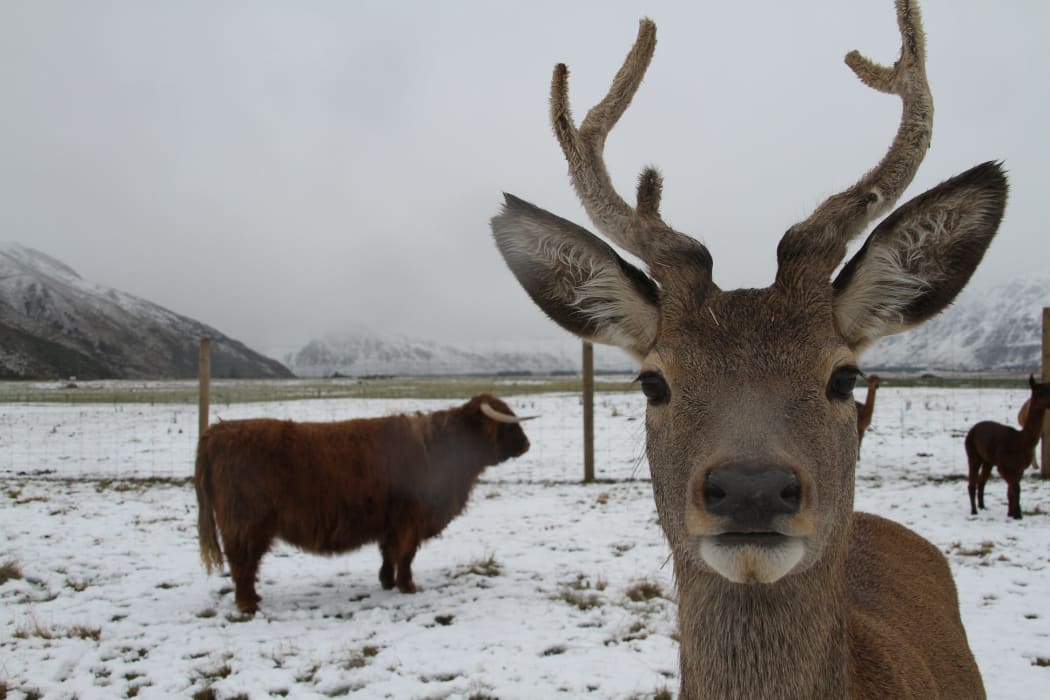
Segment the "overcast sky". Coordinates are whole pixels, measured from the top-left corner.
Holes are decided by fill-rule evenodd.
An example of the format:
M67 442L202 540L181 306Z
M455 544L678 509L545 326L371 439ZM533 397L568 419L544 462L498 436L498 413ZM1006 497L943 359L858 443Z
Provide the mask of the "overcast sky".
M863 87L841 60L854 47L883 64L897 59L899 47L892 0L525 2L464 1L198 2L0 0L0 238L32 246L70 265L86 279L139 295L264 350L292 350L311 337L362 325L421 338L456 341L561 337L562 332L533 307L494 249L488 225L506 190L587 226L547 120L550 71L559 60L569 64L571 101L578 119L604 94L646 15L657 22L659 44L645 83L606 145L606 159L618 188L631 201L638 170L653 163L665 174L664 219L705 242L713 253L715 281L724 288L766 286L772 281L778 237L829 195L850 185L882 157L898 125L900 100ZM922 3L928 50L928 71L937 111L931 149L906 199L985 159L1005 159L1012 187L1006 217L974 283L985 284L1047 268L1049 205L1050 4L1043 0L927 0Z

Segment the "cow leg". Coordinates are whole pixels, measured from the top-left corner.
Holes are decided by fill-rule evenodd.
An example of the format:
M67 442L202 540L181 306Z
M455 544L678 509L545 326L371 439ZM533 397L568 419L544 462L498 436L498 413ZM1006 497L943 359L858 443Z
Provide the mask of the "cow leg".
M267 552L272 542L272 536L258 536L262 533L255 533L256 537L246 536L230 541L224 540L226 554L235 588L235 601L238 609L245 613L256 613L261 599L255 588L256 576L262 556Z
M403 549L397 565L397 585L399 590L403 593L413 593L418 592L412 578L411 565L419 545L418 541L413 541L409 548Z
M383 560L379 575L381 585L384 590L389 590L393 588L395 584L395 564L397 560L396 540L392 541L389 537L380 542L380 548Z
M380 572L380 578L384 588L389 589L396 585L399 590L404 593L416 593L416 588L412 579L411 565L421 540L414 528L407 524L403 524L400 530L393 532L388 532L381 545L384 559L383 566Z

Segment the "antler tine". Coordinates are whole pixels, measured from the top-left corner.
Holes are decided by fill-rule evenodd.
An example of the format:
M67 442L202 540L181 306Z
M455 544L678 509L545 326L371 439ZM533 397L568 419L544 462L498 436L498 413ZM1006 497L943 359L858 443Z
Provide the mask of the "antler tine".
M575 126L569 105L568 90L568 68L562 63L555 67L551 89L551 117L553 129L569 165L572 183L588 215L597 227L619 246L646 262L659 279L659 269L669 266L671 259L681 257L682 252L705 263L710 274L710 258L706 250L698 241L673 230L660 218L659 210L662 180L655 168L645 168L639 179L636 209L631 208L615 190L604 162L603 153L606 137L633 100L651 60L656 46L656 26L650 19L641 19L636 40L605 97L589 111L579 129Z
M925 72L925 44L919 7L910 0L896 0L897 18L902 41L901 56L891 68L876 64L855 50L846 55L845 61L863 83L874 89L902 97L902 117L895 137L889 149L878 165L848 189L827 199L804 221L792 227L784 236L778 249L778 279L800 273L818 275L825 280L844 257L847 244L873 220L889 210L912 181L928 149L932 133L933 103Z

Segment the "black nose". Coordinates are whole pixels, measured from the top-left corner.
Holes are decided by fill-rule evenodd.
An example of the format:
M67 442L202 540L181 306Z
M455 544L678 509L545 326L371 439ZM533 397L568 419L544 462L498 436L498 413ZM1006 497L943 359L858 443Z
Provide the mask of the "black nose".
M733 526L745 530L768 530L774 516L795 514L800 511L802 492L801 485L793 470L786 467L743 465L716 468L710 471L703 482L698 505L711 514L733 518Z

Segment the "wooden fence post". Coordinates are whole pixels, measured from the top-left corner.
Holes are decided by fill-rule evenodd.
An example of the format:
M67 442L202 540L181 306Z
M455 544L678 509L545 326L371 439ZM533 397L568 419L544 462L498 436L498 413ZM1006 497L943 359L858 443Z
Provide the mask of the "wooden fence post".
M200 340L199 357L199 437L203 434L209 423L210 378L210 338L203 338Z
M583 419L584 461L584 483L593 482L595 478L594 469L594 381L593 344L584 340L582 353Z
M1044 307L1042 314L1042 335L1041 382L1050 382L1050 307ZM1044 419L1042 430L1041 461L1041 469L1040 476L1044 479L1050 479L1050 465L1047 464L1050 456L1050 413Z

